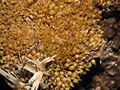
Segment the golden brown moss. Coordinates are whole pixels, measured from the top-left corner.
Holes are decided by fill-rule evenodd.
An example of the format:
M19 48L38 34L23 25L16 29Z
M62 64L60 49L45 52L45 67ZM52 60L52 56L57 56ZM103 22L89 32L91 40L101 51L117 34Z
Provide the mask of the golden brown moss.
M106 5L110 5L110 0L55 0L22 0L18 2L17 0L2 0L0 3L0 58L0 64L1 64L3 68L11 68L8 66L13 66L17 63L21 62L19 58L18 54L25 55L30 58L32 59L36 59L39 55L43 54L45 57L50 56L57 55L57 56L54 63L47 67L48 71L50 68L50 77L47 83L51 82L50 86L51 90L69 90L71 86L72 87L74 86L73 84L78 82L80 79L79 74L80 76L86 73L92 65L95 65L96 61L94 60L94 56L98 56L98 58L101 54L100 48L105 42L102 37L102 32L101 28L98 24L101 18L100 14L101 16L102 11L97 9L94 5L99 4L104 6ZM35 43L37 44L37 48L29 53L27 53L29 48L34 44Z

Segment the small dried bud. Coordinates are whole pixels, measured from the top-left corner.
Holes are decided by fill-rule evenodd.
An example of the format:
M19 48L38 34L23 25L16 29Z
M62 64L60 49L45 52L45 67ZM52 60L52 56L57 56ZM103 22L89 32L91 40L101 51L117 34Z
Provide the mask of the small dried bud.
M75 78L73 81L73 83L78 83L79 81L79 80Z
M36 52L35 50L32 50L31 53L33 56L37 53Z
M57 72L55 72L54 75L57 76L60 74Z
M73 72L69 71L66 73L70 76L73 74L71 73Z
M56 80L59 81L60 81L60 77L57 77Z
M40 53L39 52L35 54L36 59L37 58L40 57Z
M30 54L28 54L27 57L32 59L34 57Z
M4 52L2 51L0 51L0 56L3 56L4 54Z
M70 70L74 70L76 68L74 66L70 66L69 69Z
M70 66L70 64L69 63L65 63L65 65L64 65L66 68Z
M71 60L70 59L66 59L66 62L71 62Z
M65 88L65 84L62 84L62 88Z
M75 58L79 58L80 57L78 53L77 55L76 53Z
M96 62L94 59L92 60L91 61L92 64L96 64Z
M62 85L62 82L60 80L57 85L60 86Z
M8 57L4 56L3 55L2 60L6 60L7 58Z

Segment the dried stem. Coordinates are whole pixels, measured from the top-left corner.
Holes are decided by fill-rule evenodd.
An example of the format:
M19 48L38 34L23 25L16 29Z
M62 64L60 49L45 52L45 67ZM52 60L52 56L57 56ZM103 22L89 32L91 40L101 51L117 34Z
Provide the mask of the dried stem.
M20 86L25 88L26 90L30 90L31 87L26 85L25 83L21 82L19 82L21 81L17 79L12 75L8 73L2 69L0 67L0 74L5 77L8 81L11 81L7 83L9 84L7 85L9 85L14 88L16 87L14 86L19 86L20 88Z
M16 84L18 80L13 76L14 75L9 74L5 71L0 68L0 74L6 78L8 80L14 84Z
M46 71L44 70L47 70L43 68L45 68L44 66L48 63L52 61L54 61L54 59L56 56L55 54L54 56L45 58L44 60L40 61L39 59L35 60L29 59L28 57L24 56L21 58L24 60L26 60L26 64L21 66L22 65L17 65L17 66L20 70L23 69L24 69L34 74L31 78L28 83L28 86L27 84L20 81L18 77L17 79L17 76L14 72L12 73L7 72L3 70L0 68L0 74L4 76L6 79L10 81L10 83L8 83L11 87L15 88L14 86L18 85L17 86L25 88L26 90L30 90L31 87L31 90L37 90L40 84L44 84L42 80L44 78L43 75L48 75L50 74ZM37 67L37 68L35 67L36 65ZM32 85L32 87L29 86ZM38 68L40 69L37 69Z

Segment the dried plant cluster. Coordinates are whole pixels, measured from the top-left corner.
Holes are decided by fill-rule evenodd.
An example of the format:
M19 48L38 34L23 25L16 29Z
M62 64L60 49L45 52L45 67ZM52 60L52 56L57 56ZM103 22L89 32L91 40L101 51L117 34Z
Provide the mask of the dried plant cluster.
M97 5L108 6L112 3L111 2L110 0L1 0L0 3L0 67L4 69L12 69L18 66L15 66L24 62L23 55L33 61L40 60L46 57L51 57L54 55L56 55L54 62L49 65L40 71L44 71L49 70L50 75L47 80L47 83L50 83L49 88L52 90L70 90L71 87L74 87L74 83L78 83L80 81L80 77L88 71L89 71L92 66L96 63L95 59L96 57L100 57L102 53L101 47L104 46L105 42L102 36L103 33L99 24L101 17L102 10L100 10L95 6ZM34 50L30 48L34 45L36 45L35 46Z
M119 30L120 24L120 13L119 15L120 11L120 1L119 0L115 0L113 4L112 2L111 8L107 8L109 9L105 11L103 16L105 17L103 17L104 19L101 23L102 26L104 30L104 37L107 42L108 44L109 42L109 49L110 47L113 51L118 52L119 52L120 46L120 41L119 43L120 37L120 28Z

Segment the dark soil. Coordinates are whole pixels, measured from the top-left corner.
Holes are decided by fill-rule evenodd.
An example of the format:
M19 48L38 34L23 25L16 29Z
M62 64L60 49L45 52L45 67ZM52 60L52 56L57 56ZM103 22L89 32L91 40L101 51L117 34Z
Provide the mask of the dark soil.
M0 77L0 90L12 90L12 87L11 89L9 85L8 87L8 85L5 81L3 76L1 74Z

